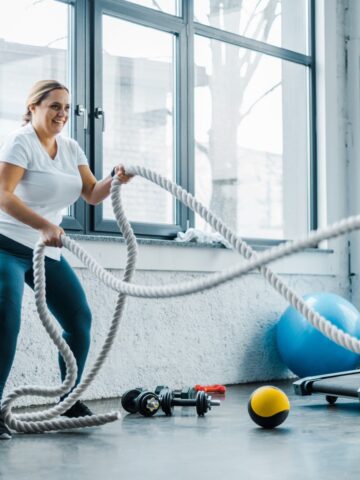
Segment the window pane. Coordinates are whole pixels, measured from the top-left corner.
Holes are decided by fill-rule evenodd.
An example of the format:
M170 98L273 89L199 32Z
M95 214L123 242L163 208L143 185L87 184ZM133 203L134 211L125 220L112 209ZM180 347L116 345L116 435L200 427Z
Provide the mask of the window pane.
M36 2L32 0L14 0L6 2L0 2L0 144L8 133L20 127L22 123L22 116L25 112L26 98L31 87L36 81L44 79L55 79L67 85L69 84L69 12L70 7L62 3L51 0Z
M132 2L133 3L150 8L155 9L164 13L166 13L174 15L179 15L178 8L179 10L178 0L127 0Z
M195 37L195 167L195 195L208 206L242 237L278 239L298 237L308 231L308 94L307 81L308 71L306 67L227 44L201 37ZM208 229L203 220L196 216L196 228Z
M155 170L170 178L174 178L174 41L173 35L127 22L108 16L103 16L103 102L106 118L106 130L103 136L103 176L108 175L115 163L139 164ZM130 220L139 222L171 224L175 223L175 203L172 197L159 187L139 177L135 177L131 183L123 189L124 205ZM114 218L110 200L104 202L103 218Z
M69 58L70 54L69 37L69 18L71 7L54 0L45 0L38 2L31 0L14 0L0 3L0 144L8 134L22 125L22 117L25 112L26 99L31 87L36 81L46 79L55 79L70 87ZM68 135L71 125L71 120L63 130L63 134ZM71 208L63 210L64 215L70 214Z
M307 40L307 8L308 0L245 0L239 1L235 0L194 0L194 17L195 21L227 31L302 53L307 53L308 49Z

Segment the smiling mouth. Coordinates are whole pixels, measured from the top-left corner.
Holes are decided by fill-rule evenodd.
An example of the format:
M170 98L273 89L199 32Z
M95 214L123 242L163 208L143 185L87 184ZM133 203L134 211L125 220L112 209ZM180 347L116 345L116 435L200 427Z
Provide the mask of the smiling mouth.
M64 122L63 121L53 120L53 122L59 125L64 125Z

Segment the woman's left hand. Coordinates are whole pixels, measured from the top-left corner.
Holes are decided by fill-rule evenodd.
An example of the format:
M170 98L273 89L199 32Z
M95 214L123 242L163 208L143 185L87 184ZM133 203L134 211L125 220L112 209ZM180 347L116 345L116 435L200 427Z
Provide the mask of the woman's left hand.
M120 164L115 167L115 174L119 179L121 183L121 184L128 183L131 179L134 176L132 175L128 175L125 173L125 169L123 165Z

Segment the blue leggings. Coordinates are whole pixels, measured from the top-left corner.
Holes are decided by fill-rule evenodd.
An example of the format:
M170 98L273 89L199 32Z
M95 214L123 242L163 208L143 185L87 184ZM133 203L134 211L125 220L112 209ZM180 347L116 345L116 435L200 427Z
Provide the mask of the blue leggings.
M25 281L32 289L34 288L32 263L33 250L18 243L0 234L0 402L2 397L3 391L13 363L21 320L21 306ZM83 288L73 270L62 256L60 261L45 257L46 286L46 299L48 307L63 329L63 337L71 349L77 361L78 371L77 384L80 381L90 344L91 312L89 308ZM61 356L59 356L59 363L62 380L66 373L66 366Z

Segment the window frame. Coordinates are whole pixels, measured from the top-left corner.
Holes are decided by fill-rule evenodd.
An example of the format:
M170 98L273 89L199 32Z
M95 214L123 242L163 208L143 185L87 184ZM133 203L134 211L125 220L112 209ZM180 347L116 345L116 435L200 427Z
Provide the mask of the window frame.
M187 189L188 169L186 158L187 144L186 131L187 105L184 100L187 83L185 63L186 59L186 29L185 25L181 18L126 2L119 2L112 0L100 0L93 4L93 28L91 36L92 42L90 47L92 60L91 71L91 78L102 78L102 15L108 15L143 26L157 29L175 35L175 62L174 66L175 86L174 104L175 108L175 181ZM91 139L90 150L91 165L97 178L102 177L102 121L95 118L95 109L102 106L102 83L98 81L92 83L91 108L91 130L93 134ZM158 238L174 238L178 232L186 229L187 223L187 209L180 202L176 202L176 209L175 224L165 224L132 222L132 227L135 233L140 236L150 236ZM102 205L91 207L91 221L88 233L108 233L120 235L117 225L115 220L103 219L102 214ZM114 160L114 164L121 163L122 159Z
M317 180L316 112L316 61L315 54L316 50L315 39L315 0L307 0L307 7L308 17L307 19L309 54L304 54L291 50L273 45L220 29L199 23L193 20L193 10L194 0L189 0L188 5L188 21L191 26L189 30L193 32L192 39L197 35L261 53L278 59L287 61L301 65L308 68L308 83L309 87L308 104L308 149L309 153L308 166L308 207L307 212L308 223L307 227L308 231L318 229ZM265 245L281 243L289 239L275 240L263 237L252 239L248 237L243 238L251 243L261 244ZM191 218L190 226L194 226L194 214ZM194 90L194 80L192 76L191 82ZM191 147L193 152L195 148L194 142ZM192 44L192 52L195 51Z
M85 44L86 0L56 0L62 3L64 3L72 7L70 11L69 20L69 27L70 47L69 51L70 59L69 65L70 69L70 75L68 80L70 84L72 109L71 110L71 134L78 142L81 147L86 151L86 132L84 128L84 117L75 114L77 105L86 105L85 98L85 84L83 80L83 74L85 71L85 52L80 46ZM61 226L66 231L79 233L84 232L85 226L85 202L80 198L76 203L71 206L69 215L64 215Z

